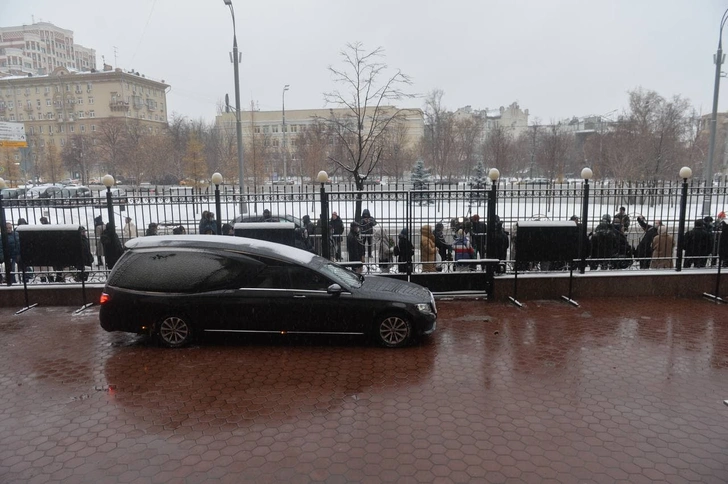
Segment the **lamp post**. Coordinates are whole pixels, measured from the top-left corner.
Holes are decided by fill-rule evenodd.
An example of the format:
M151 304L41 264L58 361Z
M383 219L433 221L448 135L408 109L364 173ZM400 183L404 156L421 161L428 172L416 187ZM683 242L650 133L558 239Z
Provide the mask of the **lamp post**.
M680 212L677 247L677 261L676 271L681 271L682 265L684 236L683 234L685 226L686 207L688 192L688 181L692 176L692 169L686 166L680 169L679 175L683 180L680 207Z
M4 212L4 208L2 202L2 190L7 188L6 181L2 178L0 178L0 233L2 244L2 255L5 266L5 273L6 283L9 287L11 284L11 263L8 245L8 235L6 225L6 220Z
M500 176L499 170L495 168L491 168L488 173L488 176L491 181L491 189L489 193L487 224L486 247L486 258L491 259L496 259L495 228L497 190L498 180ZM494 271L493 264L488 263L486 266L487 282L492 286L492 277ZM489 289L489 297L492 293L492 287Z
M322 255L325 259L330 260L329 230L328 223L328 197L325 190L325 185L328 181L328 175L326 171L321 170L317 176L317 180L321 185L320 191L321 199L321 219Z
M238 65L240 61L237 42L236 33L235 15L232 0L223 0L225 5L229 7L232 19L233 27L233 48L232 61L234 65L235 98L236 106L236 129L237 141L238 163L239 175L240 197L240 213L247 213L247 207L243 200L244 194L244 166L243 149L240 100L239 75L239 69Z
M283 140L282 144L283 158L283 166L284 184L287 184L288 179L287 176L287 137L286 129L285 112L285 93L289 90L289 86L290 85L286 84L283 89L282 94L282 130Z
M581 172L581 176L584 181L582 213L581 220L581 228L579 236L579 255L581 259L580 266L580 273L585 273L587 255L586 250L588 214L589 186L589 180L593 177L593 173L591 169L585 166Z
M714 57L715 69L714 88L712 110L710 125L709 149L708 160L705 172L705 179L707 186L706 192L703 204L703 215L710 215L711 211L713 179L713 166L717 121L717 116L719 93L721 70L721 66L725 57L722 50L722 32L728 18L728 10L726 10L722 17L720 25L718 46L717 51Z
M223 176L218 172L214 172L211 178L212 183L215 185L215 196L216 216L216 220L217 234L222 235L221 228L221 210L220 193L219 186L223 181Z
M115 224L113 208L112 199L111 187L115 185L115 180L113 176L109 174L103 175L102 182L107 189L106 195L109 225L112 227L112 230L115 230Z

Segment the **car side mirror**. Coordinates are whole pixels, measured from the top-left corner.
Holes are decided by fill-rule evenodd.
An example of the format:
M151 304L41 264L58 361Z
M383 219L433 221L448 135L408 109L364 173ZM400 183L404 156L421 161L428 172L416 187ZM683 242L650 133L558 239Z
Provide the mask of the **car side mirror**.
M335 284L331 284L327 289L327 294L337 295L341 294L343 291L342 287L338 284L334 283Z

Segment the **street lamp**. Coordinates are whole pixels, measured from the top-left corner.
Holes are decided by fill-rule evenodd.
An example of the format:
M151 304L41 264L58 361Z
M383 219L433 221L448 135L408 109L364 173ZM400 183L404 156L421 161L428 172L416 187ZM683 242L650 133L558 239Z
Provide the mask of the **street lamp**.
M286 84L283 89L282 94L282 123L283 145L283 166L284 184L287 184L287 144L286 142L287 138L285 116L285 93L289 90L289 86L290 85Z
M321 170L317 176L317 180L321 185L320 191L321 197L321 218L322 256L329 261L331 255L330 253L328 219L328 197L325 191L325 185L328 181L328 175L326 171Z
M113 176L109 174L103 175L102 181L103 185L107 188L106 197L107 201L108 219L109 220L108 224L111 226L112 230L115 230L115 224L113 208L112 199L111 187L115 185L115 180Z
M236 128L237 140L238 162L239 174L240 196L240 213L247 213L247 208L243 200L244 194L244 166L243 149L240 100L239 75L239 69L238 65L240 61L237 42L236 33L235 15L232 0L223 0L224 4L229 7L232 19L233 27L233 48L232 61L234 65L235 98L236 106Z
M220 193L219 186L223 181L223 176L218 172L214 172L211 178L212 183L215 185L215 196L216 216L217 220L216 222L217 230L217 234L224 235L221 231L221 210Z
M5 266L6 283L9 287L11 284L11 263L8 242L8 235L6 226L6 222L2 200L2 191L8 186L3 178L0 178L0 235L2 243L2 255Z
M682 191L680 205L680 211L677 246L677 264L676 271L680 272L682 267L684 235L683 234L685 226L686 207L688 192L688 181L692 176L692 169L686 166L680 169L679 175L683 180Z
M499 169L491 168L488 173L488 177L491 181L491 189L489 193L487 224L486 247L486 258L491 259L497 259L495 239L495 227L497 192L497 186L500 175ZM494 267L492 263L486 263L487 282L491 286L488 291L488 295L490 298L493 294L492 279Z
M584 181L583 200L581 222L581 230L579 236L579 253L581 260L580 267L580 271L582 274L585 272L587 255L586 251L588 212L589 186L589 180L593 178L593 173L591 169L586 167L581 170L581 176Z
M713 164L717 123L717 116L719 93L721 70L721 66L725 57L722 50L722 32L728 18L728 10L726 10L721 19L717 52L714 57L715 69L714 89L713 98L712 112L710 124L710 131L709 152L707 166L705 172L705 178L707 186L706 192L703 204L703 215L710 215L711 210L713 179Z

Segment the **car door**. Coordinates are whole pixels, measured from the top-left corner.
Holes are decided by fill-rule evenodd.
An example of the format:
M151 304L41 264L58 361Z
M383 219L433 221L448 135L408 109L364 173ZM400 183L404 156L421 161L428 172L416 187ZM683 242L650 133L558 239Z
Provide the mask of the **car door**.
M324 275L305 266L292 264L287 269L290 287L286 301L280 305L287 307L285 320L287 332L316 333L351 333L349 325L350 319L345 310L346 302L350 295L328 293L328 289L334 282Z

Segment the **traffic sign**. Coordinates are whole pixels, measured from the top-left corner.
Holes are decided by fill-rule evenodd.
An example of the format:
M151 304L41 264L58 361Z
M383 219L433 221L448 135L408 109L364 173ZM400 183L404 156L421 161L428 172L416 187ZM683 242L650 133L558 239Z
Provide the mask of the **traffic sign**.
M7 122L0 122L0 146L5 147L27 147L27 140L25 132L25 128L23 123Z

